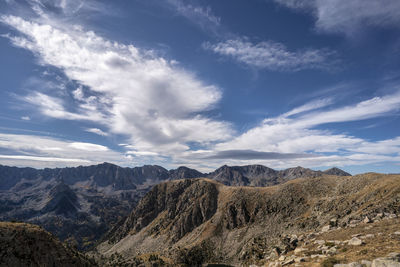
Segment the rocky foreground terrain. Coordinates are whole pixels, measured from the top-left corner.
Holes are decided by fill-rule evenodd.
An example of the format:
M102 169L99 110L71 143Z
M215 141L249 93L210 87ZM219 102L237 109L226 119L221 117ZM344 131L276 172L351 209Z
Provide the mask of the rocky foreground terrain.
M82 254L60 242L59 240L38 226L22 223L14 223L0 222L0 266L11 266L15 267L36 266L63 266L67 267L74 266L83 267L96 266L96 264L93 260L89 260Z
M165 181L187 178L207 177L227 185L236 186L266 186L278 184L300 177L318 177L328 173L338 175L350 175L340 170L335 168L322 172L299 167L281 171L277 171L261 165L237 166L224 166L211 173L207 174L185 167L170 170L154 165L147 165L142 167L124 168L107 163L97 165L71 168L41 169L8 167L0 165L0 221L21 221L40 225L64 241L77 248L87 250L94 246L107 231L124 221L141 198L156 184Z
M302 266L333 266L337 264L348 264L339 266L399 266L400 238L400 229L398 215L400 211L400 175L386 175L370 173L356 176L337 176L329 175L291 180L283 184L267 187L227 186L210 179L190 179L165 182L155 186L144 197L124 222L114 228L108 233L107 240L101 243L91 255L95 257L100 265L113 265L152 266L150 264L193 266L215 263L237 266L281 266L285 265Z

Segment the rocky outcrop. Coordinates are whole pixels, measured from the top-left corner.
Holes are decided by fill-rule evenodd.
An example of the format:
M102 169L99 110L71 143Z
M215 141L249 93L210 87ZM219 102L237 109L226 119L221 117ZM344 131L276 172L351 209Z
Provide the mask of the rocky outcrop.
M71 248L67 247L49 233L37 226L23 223L18 223L0 222L0 266L13 266L17 267L21 266L96 266L94 261L90 261L83 255Z
M173 169L169 171L169 178L172 180L182 179L189 178L196 178L205 177L205 174L202 173L194 169L193 169L183 166L180 167L176 169Z

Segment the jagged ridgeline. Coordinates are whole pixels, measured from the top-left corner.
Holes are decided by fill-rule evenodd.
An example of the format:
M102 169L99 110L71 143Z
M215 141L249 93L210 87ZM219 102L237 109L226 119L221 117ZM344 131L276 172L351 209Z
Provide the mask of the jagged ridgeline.
M338 169L333 169L323 172L298 167L281 171L277 171L260 165L239 166L234 167L224 166L211 173L207 174L185 167L169 170L159 166L153 165L131 168L124 168L107 163L97 165L68 168L41 169L9 167L0 165L0 221L22 221L40 225L61 239L81 249L91 248L107 231L125 219L143 196L150 190L152 186L164 181L188 178L207 177L227 185L236 186L267 186L282 183L295 178L306 177L318 177L326 174L345 175L350 175Z

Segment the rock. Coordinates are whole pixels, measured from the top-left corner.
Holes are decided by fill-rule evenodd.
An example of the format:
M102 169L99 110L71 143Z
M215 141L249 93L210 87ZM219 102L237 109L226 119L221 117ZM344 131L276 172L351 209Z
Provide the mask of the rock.
M305 262L305 258L303 257L297 257L299 258L295 258L295 261L296 263Z
M336 218L332 219L331 219L329 223L330 226L335 227L336 227L338 223Z
M397 215L395 214L389 214L388 218L390 219L397 218Z
M363 237L367 238L373 238L376 236L373 234L368 234Z
M328 232L330 230L331 226L329 225L325 225L327 226L322 227L321 232Z
M353 237L352 239L348 241L348 244L354 246L359 246L363 244L363 241L360 239L356 237Z
M371 267L372 262L367 260L362 260L361 263L363 265L366 267Z
M318 254L315 254L311 255L312 260L313 259L318 258L327 258L327 256L326 255Z
M394 231L394 235L400 235L400 231L396 231L395 233Z
M294 252L295 254L299 254L305 251L307 251L307 249L302 247L299 247L295 249Z
M386 256L392 259L400 262L400 253L396 252L391 252L393 253L390 253Z
M400 262L385 258L377 258L379 259L374 259L372 262L371 267L400 267Z
M314 243L320 245L324 245L326 243L325 240L315 240Z
M328 249L326 254L332 255L337 254L337 250L336 247L330 247L332 248Z
M282 255L282 257L281 255L278 259L279 261L283 261L287 258L286 257Z
M283 266L295 263L294 259L290 259L282 263L282 267Z
M372 221L367 217L369 216L366 216L363 221L365 223L371 223Z
M353 263L343 264L335 264L334 267L363 267L362 264L361 264L357 262L351 262Z

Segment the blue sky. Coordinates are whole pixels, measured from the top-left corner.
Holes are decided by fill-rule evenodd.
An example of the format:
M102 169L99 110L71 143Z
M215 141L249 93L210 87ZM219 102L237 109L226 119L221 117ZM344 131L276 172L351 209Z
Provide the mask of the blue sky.
M224 164L233 165L261 164L278 169L299 166L320 169L337 166L352 173L375 171L389 173L400 172L400 2L396 0L251 0L186 0L117 0L113 1L77 0L1 0L0 5L0 80L0 164L39 167L54 167L86 165L107 161L124 166L156 164L169 168L185 165L204 171L209 171Z

